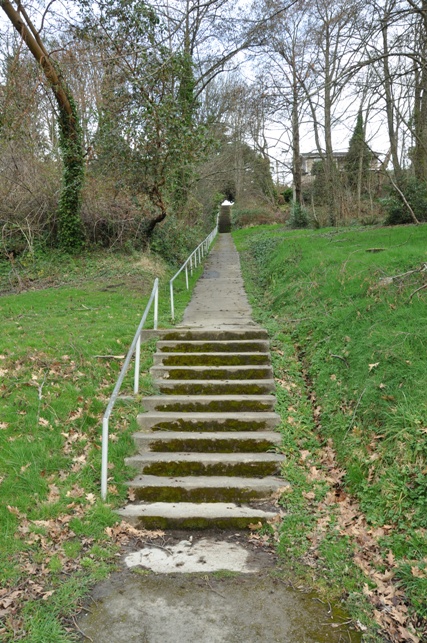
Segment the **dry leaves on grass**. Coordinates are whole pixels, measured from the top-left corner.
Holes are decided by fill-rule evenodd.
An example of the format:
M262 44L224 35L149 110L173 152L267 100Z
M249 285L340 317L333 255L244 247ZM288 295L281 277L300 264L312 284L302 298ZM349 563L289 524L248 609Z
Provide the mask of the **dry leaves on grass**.
M393 528L390 524L374 529L369 526L357 502L343 491L342 486L343 470L338 467L331 439L320 453L320 467L314 466L310 461L306 452L302 450L300 460L307 468L307 476L312 482L327 481L331 489L316 507L319 517L314 531L308 536L311 543L309 558L311 565L319 556L318 548L326 532L330 529L331 515L335 516L336 525L341 535L349 537L354 547L354 562L376 586L372 589L365 585L364 592L374 608L374 618L392 643L421 643L421 639L417 634L406 604L406 599L395 578L395 560L391 550L384 559L378 542L379 538L383 537ZM314 495L309 492L304 495L310 501L314 500Z
M93 538L81 537L78 540L80 548L78 555L71 557L66 555L64 547L67 542L76 540L76 535L69 526L70 521L76 516L82 517L85 512L81 506L71 503L67 508L70 513L53 519L45 520L28 520L26 515L13 506L8 506L8 511L18 517L19 523L17 530L17 535L25 544L26 550L18 553L15 559L16 565L20 572L20 583L14 587L7 587L0 589L0 618L4 624L4 631L14 632L14 640L20 640L26 636L20 615L24 603L35 600L46 600L55 593L51 585L51 571L48 563L54 558L61 566L61 573L67 576L79 570L81 558L87 555L94 542ZM55 502L58 496L58 491L55 485L51 483L48 501ZM0 625L0 635L2 630Z
M143 541L147 542L164 537L165 533L160 530L152 530L138 529L125 521L121 521L120 523L112 527L106 527L105 532L114 543L120 546L128 545L132 541L136 541L140 542Z

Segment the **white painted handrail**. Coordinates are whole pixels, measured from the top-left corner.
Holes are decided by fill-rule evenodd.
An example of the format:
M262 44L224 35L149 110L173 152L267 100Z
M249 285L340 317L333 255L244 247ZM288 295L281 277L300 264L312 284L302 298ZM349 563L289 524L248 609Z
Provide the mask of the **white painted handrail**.
M192 276L193 271L201 262L204 256L208 254L209 248L216 236L218 231L218 223L210 234L205 238L189 256L169 282L170 288L171 316L173 322L175 318L174 301L174 281L184 269L185 271L186 288L189 289L189 269Z
M101 496L104 501L107 495L108 463L109 422L109 419L119 394L122 383L127 372L133 355L135 354L134 393L137 394L139 389L141 332L143 328L154 301L154 329L157 329L158 321L158 297L159 281L156 277L150 297L133 340L127 354L119 376L103 417L102 428L102 452L101 475Z

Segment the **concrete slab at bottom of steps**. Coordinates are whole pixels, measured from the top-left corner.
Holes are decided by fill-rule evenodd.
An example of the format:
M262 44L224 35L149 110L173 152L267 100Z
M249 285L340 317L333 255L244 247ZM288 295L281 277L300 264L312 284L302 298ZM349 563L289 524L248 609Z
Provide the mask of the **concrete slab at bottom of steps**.
M125 520L136 527L150 529L208 529L212 528L225 529L243 529L252 524L256 525L277 519L278 513L274 507L264 509L250 506L243 506L232 503L168 503L157 502L153 503L130 504L116 512Z

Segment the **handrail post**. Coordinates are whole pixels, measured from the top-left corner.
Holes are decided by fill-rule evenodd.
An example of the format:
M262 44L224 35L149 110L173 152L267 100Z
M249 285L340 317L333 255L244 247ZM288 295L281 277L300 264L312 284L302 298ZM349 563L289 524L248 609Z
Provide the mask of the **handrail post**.
M101 494L102 500L105 500L107 495L108 471L109 425L109 419L115 403L118 398L121 386L130 366L131 359L135 354L134 392L137 393L139 389L140 352L141 342L141 333L146 321L154 300L154 325L157 329L158 317L158 279L156 277L150 297L134 337L124 361L121 371L104 414L102 421L101 470Z
M139 386L140 356L141 340L141 336L139 336L136 344L135 351L135 359L134 382L134 394L137 394L139 390Z
M107 489L108 467L108 450L109 428L109 418L104 416L102 427L102 453L101 476L101 496L102 500L105 500L107 495Z
M188 264L186 264L185 269L186 286L187 291L189 288L189 283L188 268Z
M171 279L170 284L170 292L171 310L171 316L173 322L174 320L174 295L173 286L173 282Z
M154 330L157 330L158 326L158 307L159 299L158 282L158 278L157 281L157 287L155 292L154 305L154 315L153 326Z

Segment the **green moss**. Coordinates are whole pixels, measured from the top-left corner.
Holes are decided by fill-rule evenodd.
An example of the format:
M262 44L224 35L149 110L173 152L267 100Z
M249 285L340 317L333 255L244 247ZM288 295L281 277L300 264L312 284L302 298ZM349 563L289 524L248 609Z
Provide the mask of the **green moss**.
M221 519L215 519L215 522L206 518L201 517L168 519L161 516L153 516L151 517L145 516L138 521L138 529L159 529L164 530L171 529L194 530L217 529L223 530L236 529L236 530L245 529L253 522L253 519L247 518L233 518L225 517ZM264 522L264 521L257 518L257 522Z
M228 341L233 340L241 340L268 339L268 333L263 329L259 329L257 330L233 331L214 330L200 331L183 331L173 330L166 332L162 335L162 339L168 341L181 341L214 340L219 339Z
M175 461L177 462L166 462L154 463L144 466L143 471L144 475L165 476L219 476L242 477L263 477L278 474L280 471L280 463L276 462L262 462L228 463L220 462L214 463L192 462Z
M169 346L163 346L158 349L162 352L196 353L217 352L230 352L234 353L238 352L264 352L268 351L268 345L266 341L259 341L253 340L249 341L235 342L231 341L214 343L212 342L202 342L197 344L178 341L175 345Z
M191 420L183 418L178 420L173 420L156 423L153 429L171 431L233 431L255 431L268 429L268 423L261 418L260 420L249 420L227 418L222 420L221 417L201 422L195 420Z
M211 452L222 453L254 453L265 452L277 445L267 440L217 439L202 439L195 440L189 439L177 439L164 441L158 440L150 444L150 450L153 452L194 452L207 453Z
M267 365L271 362L268 353L232 353L219 355L214 353L189 353L184 355L171 355L163 359L163 365L168 366L223 366L256 365Z
M260 400L238 400L223 400L219 399L207 402L194 400L182 401L170 404L165 404L159 403L156 407L156 411L163 412L252 412L259 412L272 411L274 406L273 402L269 400L264 401Z
M245 380L256 379L262 379L271 376L271 369L268 367L255 368L251 369L246 369L243 375L242 371L231 371L227 369L221 369L219 368L214 370L209 368L197 371L197 379L214 380L241 380L243 376ZM180 370L171 368L168 372L170 380L175 380L176 379L181 380L194 379L196 375L193 370Z
M274 389L273 385L267 381L262 384L253 384L246 382L238 381L240 382L216 384L215 382L207 384L191 382L191 384L177 383L170 387L163 387L160 383L160 389L164 395L211 395L234 394L239 395L243 394L250 395L260 395L272 393Z
M156 487L134 488L136 501L159 502L193 502L197 503L204 502L230 502L237 503L248 502L258 499L265 498L265 493L251 489L230 487L224 488L202 488L188 489L176 487L168 487L160 486Z

